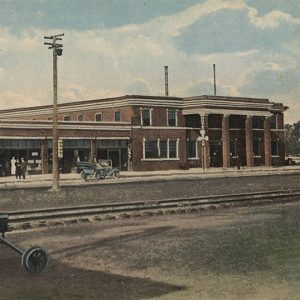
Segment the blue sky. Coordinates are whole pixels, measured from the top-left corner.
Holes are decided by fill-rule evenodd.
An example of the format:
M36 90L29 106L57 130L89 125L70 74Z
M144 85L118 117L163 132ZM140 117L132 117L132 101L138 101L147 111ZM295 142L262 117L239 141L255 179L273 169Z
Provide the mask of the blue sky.
M213 82L212 65L216 63L217 73L217 90L219 95L269 98L272 101L281 102L290 107L286 115L286 122L295 122L299 120L300 66L300 2L296 0L122 0L50 0L0 0L0 109L36 105L50 104L52 100L52 53L43 44L43 36L64 32L64 54L59 59L59 102L66 102L132 94L164 95L164 65L169 65L169 81L170 95L179 96L189 96L207 94L213 94Z

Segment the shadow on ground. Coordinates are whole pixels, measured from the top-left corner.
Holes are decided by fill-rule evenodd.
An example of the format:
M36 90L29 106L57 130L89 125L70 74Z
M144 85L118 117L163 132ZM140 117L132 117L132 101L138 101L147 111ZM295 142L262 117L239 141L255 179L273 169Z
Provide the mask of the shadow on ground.
M1 269L0 276L1 288L0 299L20 299L24 300L47 299L122 299L146 299L160 296L185 289L184 287L154 281L147 278L139 278L119 275L98 271L84 270L64 264L57 260L52 260L49 268L47 272L37 276L26 273L21 267L20 262L20 256L4 246L0 244L0 261Z

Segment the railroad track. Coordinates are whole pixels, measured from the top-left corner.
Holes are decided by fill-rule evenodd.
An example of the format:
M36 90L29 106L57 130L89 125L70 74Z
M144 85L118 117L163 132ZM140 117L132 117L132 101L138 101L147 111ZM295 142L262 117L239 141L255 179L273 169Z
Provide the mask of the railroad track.
M73 218L81 218L93 216L98 217L115 214L135 213L145 211L167 211L173 209L187 209L210 205L224 205L239 204L246 205L254 203L261 203L293 200L300 196L300 190L279 190L275 191L268 191L238 194L220 195L215 195L196 197L159 200L132 202L103 204L95 205L88 205L72 207L66 207L42 209L19 211L12 211L8 212L10 224L18 224L23 223L27 224L31 222L44 222L57 219L66 220Z

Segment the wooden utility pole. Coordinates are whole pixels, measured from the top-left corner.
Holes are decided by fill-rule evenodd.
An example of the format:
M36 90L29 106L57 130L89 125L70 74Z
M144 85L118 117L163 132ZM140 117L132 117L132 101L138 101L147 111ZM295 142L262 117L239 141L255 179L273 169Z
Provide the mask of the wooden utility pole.
M52 133L53 137L52 160L52 171L53 177L52 190L56 191L59 190L59 169L58 146L58 117L57 84L57 56L62 56L62 50L63 44L57 44L57 40L63 40L59 37L64 36L64 34L60 34L48 37L43 37L46 39L51 39L53 43L44 43L45 45L49 45L49 49L53 49L53 117L52 115L53 123L53 128Z

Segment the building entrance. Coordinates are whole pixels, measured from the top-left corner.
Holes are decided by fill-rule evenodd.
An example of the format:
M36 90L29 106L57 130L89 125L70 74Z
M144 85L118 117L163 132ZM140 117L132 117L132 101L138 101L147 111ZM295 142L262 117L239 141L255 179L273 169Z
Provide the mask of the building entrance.
M223 166L222 145L221 141L211 141L209 142L210 150L210 167L221 167Z

